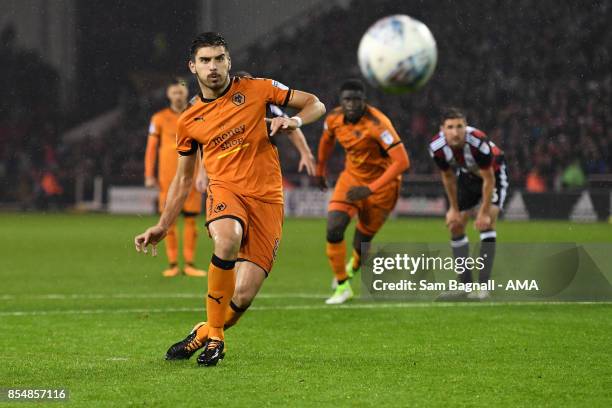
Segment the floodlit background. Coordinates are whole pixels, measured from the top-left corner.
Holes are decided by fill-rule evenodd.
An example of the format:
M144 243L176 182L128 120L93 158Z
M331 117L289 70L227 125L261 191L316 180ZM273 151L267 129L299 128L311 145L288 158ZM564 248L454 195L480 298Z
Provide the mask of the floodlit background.
M483 406L561 406L612 407L612 343L610 245L612 237L610 193L612 185L612 3L608 0L577 1L359 0L103 0L0 0L0 406L7 388L69 389L71 407L317 406ZM163 91L168 80L177 75L189 76L186 60L191 39L202 30L223 32L230 44L233 67L317 94L330 111L337 103L338 86L345 78L358 77L357 46L364 31L380 17L398 13L411 15L428 25L439 45L439 63L428 85L414 94L387 95L368 87L369 102L390 116L412 159L395 213L375 238L375 244L429 244L448 247L443 189L426 146L438 128L437 115L442 107L452 105L466 109L469 124L481 129L505 151L511 186L503 221L498 222L498 269L493 269L492 279L527 279L538 258L537 248L573 247L570 257L555 258L554 267L533 272L554 284L555 297L492 295L492 302L448 303L386 299L369 302L359 296L339 308L326 306L332 276L325 253L326 194L318 191L307 176L297 173L298 154L284 138L277 138L284 176L286 217L277 262L252 306L237 326L227 332L227 357L214 369L199 368L194 361L164 362L166 348L184 337L196 323L205 320L206 280L184 276L164 279L165 255L154 258L134 252L133 237L156 222L156 191L144 188L144 157L150 116L167 105ZM211 241L201 227L195 263L205 270L212 250ZM322 128L322 121L302 128L315 153ZM332 185L344 163L340 147L329 164ZM467 230L473 252L479 244L478 232L470 225ZM573 242L586 243L600 249L589 256ZM352 242L353 226L346 231L346 242ZM503 252L514 245L526 252ZM352 286L359 295L359 276Z
M292 87L313 92L331 109L337 102L337 88L344 78L359 76L356 58L357 45L365 29L381 16L399 13L408 14L428 24L439 45L439 63L431 82L418 93L390 97L370 88L370 102L391 117L409 151L413 163L397 211L401 214L440 214L442 191L425 147L437 128L437 114L442 106L456 105L467 110L469 123L487 132L490 138L505 150L513 194L507 203L509 218L569 218L580 202L579 218L607 220L610 212L612 117L612 30L608 27L612 11L609 0L570 3L517 1L509 2L353 0L319 1L150 1L145 5L129 1L90 2L84 1L2 0L0 19L0 105L0 202L2 207L23 210L76 208L102 210L112 207L112 186L142 186L147 125L152 113L165 105L163 90L167 80L175 75L187 75L186 54L193 35L209 29L224 33L230 44L234 68L278 80ZM287 188L309 186L309 180L296 174L297 152L284 140L278 141ZM314 195L302 208L288 204L288 214L324 214L324 201ZM320 122L303 129L315 153L322 126ZM329 165L334 175L344 166L340 149ZM553 202L557 210L547 212Z

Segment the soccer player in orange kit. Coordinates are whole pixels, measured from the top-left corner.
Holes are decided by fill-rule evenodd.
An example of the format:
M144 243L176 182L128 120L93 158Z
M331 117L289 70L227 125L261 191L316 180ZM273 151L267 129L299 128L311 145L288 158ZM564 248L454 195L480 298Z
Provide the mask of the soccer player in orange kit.
M340 88L340 106L331 111L325 120L324 129L319 146L317 176L320 187L326 189L327 185L325 177L327 161L337 140L346 151L346 161L345 168L338 179L328 209L326 253L335 277L335 293L326 300L326 304L342 304L354 296L349 280L361 267L361 245L371 241L395 206L401 185L401 174L409 168L409 159L405 148L391 122L381 111L366 103L365 88L361 81L352 79L344 82ZM358 219L353 242L353 253L349 262L345 267L346 249L344 234L351 220L356 214Z
M298 172L305 170L308 176L315 176L316 168L315 160L311 150L307 143L305 136L299 128L292 132L288 133L287 137L291 143L300 154L300 160L298 164ZM268 108L267 117L275 117L279 116L288 117L286 113L276 105L269 103ZM235 71L235 76L239 77L254 78L248 71Z
M250 305L271 270L281 239L283 216L282 179L277 151L270 141L270 137L278 133L290 133L304 124L313 123L325 113L325 108L315 95L289 88L274 80L230 77L231 59L226 41L220 34L208 32L197 36L191 44L189 69L196 77L201 91L199 100L182 114L178 121L177 148L180 154L178 169L169 191L166 205L158 223L135 238L136 251L146 251L149 244L153 246L152 254L178 215L192 185L197 151L203 151L203 162L209 178L207 204L207 226L214 244L214 250L208 272L208 292L206 300L207 322L198 324L186 338L170 347L166 354L166 360L188 359L200 348L205 349L198 357L198 364L207 366L216 365L224 355L225 341L224 330L234 325ZM267 104L296 108L300 111L292 118L278 117L265 121ZM266 124L269 120L271 130L269 135Z
M151 118L145 156L145 187L159 187L159 212L163 210L170 185L176 172L178 161L178 155L175 147L176 139L177 122L179 117L188 105L188 90L184 79L176 78L167 85L166 95L170 103L168 107L157 112ZM182 211L184 217L183 236L183 255L185 264L183 270L186 275L196 277L206 276L206 272L195 268L194 261L198 233L195 217L201 213L202 201L202 195L193 185ZM180 274L178 262L178 245L177 228L174 223L170 228L166 237L166 250L169 266L162 274L166 277L173 277ZM155 175L155 169L157 163L157 179Z

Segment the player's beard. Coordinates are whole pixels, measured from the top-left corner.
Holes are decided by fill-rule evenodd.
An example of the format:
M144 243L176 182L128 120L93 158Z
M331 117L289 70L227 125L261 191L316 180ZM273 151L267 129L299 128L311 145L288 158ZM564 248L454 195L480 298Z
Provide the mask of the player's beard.
M226 73L224 78L220 74L219 76L223 79L220 81L215 82L217 83L213 83L206 78L202 78L196 71L196 77L200 86L203 86L213 91L217 91L226 87L228 82L229 72Z

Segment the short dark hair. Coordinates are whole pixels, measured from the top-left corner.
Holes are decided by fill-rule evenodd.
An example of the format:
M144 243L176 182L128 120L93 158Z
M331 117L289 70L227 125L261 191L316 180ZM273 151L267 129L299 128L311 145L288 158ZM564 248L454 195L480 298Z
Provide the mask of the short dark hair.
M442 109L442 111L440 117L440 123L443 124L448 119L462 119L467 120L466 116L463 112L463 111L458 108L454 107L449 107Z
M346 90L355 91L359 91L365 93L365 87L362 81L358 79L349 79L345 81L344 81L340 87L340 92L342 92Z
M237 77L241 77L252 78L253 76L252 74L247 71L242 70L240 71L236 71L234 75Z
M172 78L171 79L168 83L168 87L176 85L180 85L187 86L188 82L185 78L178 76Z
M190 50L189 59L193 61L197 52L200 48L207 47L223 46L225 50L229 52L229 48L225 39L220 33L212 32L205 32L200 34L195 37L191 44Z

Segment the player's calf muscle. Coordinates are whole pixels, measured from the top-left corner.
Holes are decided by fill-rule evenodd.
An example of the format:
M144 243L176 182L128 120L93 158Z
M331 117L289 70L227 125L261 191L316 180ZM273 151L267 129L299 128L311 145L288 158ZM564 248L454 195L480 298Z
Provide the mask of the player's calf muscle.
M257 292L243 286L237 286L233 295L232 300L233 303L240 308L245 310L249 307L253 300Z

